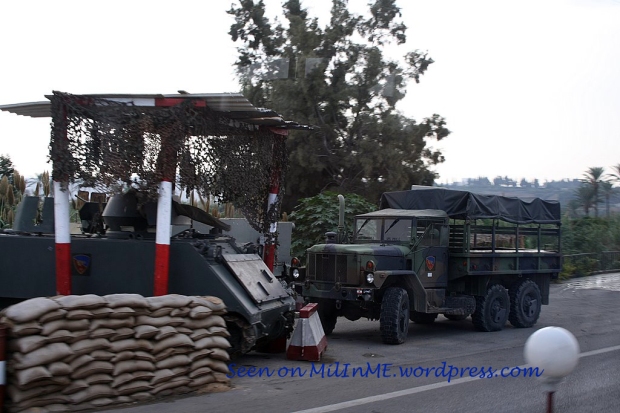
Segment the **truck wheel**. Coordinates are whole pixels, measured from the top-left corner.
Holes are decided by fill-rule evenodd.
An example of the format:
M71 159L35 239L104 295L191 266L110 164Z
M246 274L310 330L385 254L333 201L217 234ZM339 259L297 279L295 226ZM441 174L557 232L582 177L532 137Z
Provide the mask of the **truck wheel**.
M444 314L444 318L445 316L448 320L455 321L460 321L464 320L469 316L467 315L458 315L448 314Z
M476 296L476 309L472 316L472 321L476 329L488 332L501 330L504 326L508 318L510 310L510 300L508 292L501 284L495 284L489 287L485 296Z
M541 293L536 283L531 280L524 280L523 282L510 289L510 309L509 320L512 325L519 328L529 328L536 324L541 311Z
M318 310L317 310L325 335L331 335L336 326L337 320L337 315L336 308L334 303L329 301L321 301L318 305Z
M410 320L416 323L417 324L432 324L435 320L437 318L438 314L434 313L423 313L415 311L413 311L410 315Z
M380 318L380 328L382 340L385 344L401 344L405 342L408 333L410 309L407 291L401 288L391 287L386 290L382 300Z

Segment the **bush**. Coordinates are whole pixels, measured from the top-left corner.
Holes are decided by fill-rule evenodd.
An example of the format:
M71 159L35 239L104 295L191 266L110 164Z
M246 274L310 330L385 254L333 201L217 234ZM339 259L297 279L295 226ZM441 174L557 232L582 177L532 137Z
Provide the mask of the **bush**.
M301 199L289 218L295 225L292 237L291 254L299 258L305 256L306 249L316 244L324 243L325 232L332 231L337 231L339 210L338 194L334 192L325 192L313 197ZM348 193L345 197L345 232L353 226L353 219L355 215L370 212L377 209L376 205L370 203L360 196Z

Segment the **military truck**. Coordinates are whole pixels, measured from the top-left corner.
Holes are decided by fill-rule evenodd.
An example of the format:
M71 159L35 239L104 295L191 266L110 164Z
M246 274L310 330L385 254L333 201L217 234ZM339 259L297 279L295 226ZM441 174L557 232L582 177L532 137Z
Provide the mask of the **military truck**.
M388 344L401 344L407 339L409 321L422 324L431 323L441 314L450 320L463 320L470 316L476 329L488 332L502 330L508 320L514 327L524 328L536 325L542 306L549 303L549 284L561 272L560 203L537 198L527 200L433 187L413 186L411 190L383 193L379 210L356 216L349 241L343 231L343 206L341 202L340 231L327 233L325 243L307 249L306 266L301 266L293 258L291 269L295 283L305 300L318 303L318 311L326 334L331 334L340 315L354 321L362 317L379 321L382 340Z

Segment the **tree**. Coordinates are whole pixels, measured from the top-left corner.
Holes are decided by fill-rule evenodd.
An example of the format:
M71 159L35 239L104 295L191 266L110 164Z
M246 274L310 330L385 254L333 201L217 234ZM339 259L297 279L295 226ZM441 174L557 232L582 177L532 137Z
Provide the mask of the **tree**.
M263 1L238 0L238 5L231 6L229 13L236 19L229 32L233 41L241 43L236 64L244 94L254 105L269 107L289 119L316 127L312 132L292 132L287 142L289 158L286 192L283 209L290 211L298 199L315 195L326 189L337 189L344 192L363 194L366 199L376 202L383 191L406 189L413 184L431 185L437 176L430 168L444 161L442 153L429 145L429 141L443 139L450 133L443 118L436 114L418 122L398 112L394 107L405 95L405 86L410 79L418 82L433 61L426 52L416 51L407 53L401 61L387 59L383 52L388 43L404 44L406 40L406 27L400 20L401 13L394 0L371 0L368 16L357 15L348 11L346 0L333 0L330 21L321 29L317 18L311 18L298 0L289 0L282 4L286 25L276 22L273 26L266 16Z
M600 201L600 185L603 181L602 176L603 178L604 168L600 167L590 167L586 172L582 181L583 182L591 187L592 189L593 206L595 214L595 217L598 217L598 204Z
M302 199L290 216L290 220L295 223L291 248L293 256L301 257L305 255L305 250L315 244L324 243L325 232L336 231L339 219L339 212L338 193L327 191L312 197ZM368 202L361 196L354 194L345 194L345 231L350 232L353 225L353 216L373 211L377 209L376 205Z
M607 181L602 181L600 184L600 189L602 193L603 197L605 201L606 213L606 217L609 218L610 216L610 203L611 197L614 191L613 185L611 182Z
M591 207L595 204L595 196L593 187L585 184L578 188L577 187L576 193L577 199L579 203L583 209L586 216L589 216L589 212Z
M7 155L0 155L0 178L3 176L11 177L14 171L14 167L12 162L9 156Z

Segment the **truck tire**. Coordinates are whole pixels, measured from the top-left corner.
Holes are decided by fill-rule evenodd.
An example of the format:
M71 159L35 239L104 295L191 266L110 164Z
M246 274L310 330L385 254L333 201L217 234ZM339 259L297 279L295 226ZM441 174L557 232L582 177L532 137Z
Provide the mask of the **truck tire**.
M476 296L476 309L472 316L472 321L475 328L481 331L489 332L502 330L508 318L510 310L510 298L507 290L501 284L494 284L489 287L485 296Z
M444 317L451 321L460 321L464 320L469 316L467 315L460 315L448 314L444 314Z
M410 315L410 320L416 323L417 324L431 324L434 322L438 315L437 313L423 313L415 311L412 311Z
M382 340L385 344L401 344L405 342L408 333L410 309L408 294L406 290L396 287L391 287L386 290L382 300L380 318L380 328Z
M510 308L509 321L514 327L523 328L529 328L536 324L540 314L542 301L540 291L537 284L533 281L528 279L516 285L509 290L510 300Z
M336 326L337 320L337 314L336 307L334 303L330 301L320 301L318 304L318 310L317 310L325 335L331 335Z

